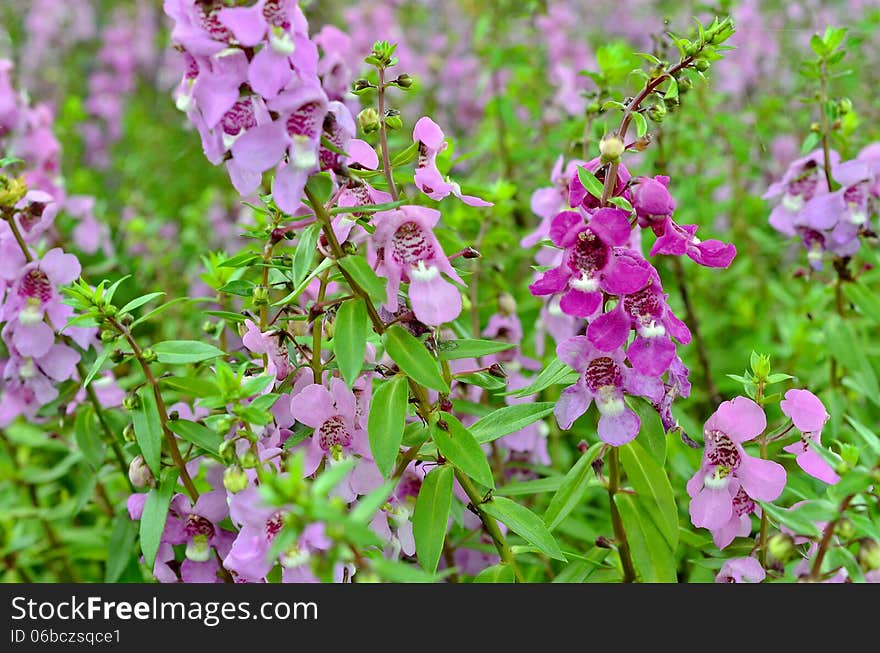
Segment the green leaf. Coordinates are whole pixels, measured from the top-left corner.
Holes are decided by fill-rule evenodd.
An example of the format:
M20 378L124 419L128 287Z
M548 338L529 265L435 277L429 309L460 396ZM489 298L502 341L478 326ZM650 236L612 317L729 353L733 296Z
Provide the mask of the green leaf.
M169 421L168 426L170 430L184 439L200 447L206 451L216 456L219 456L219 449L224 439L216 432L203 425L187 420L178 419Z
M847 420L865 444L873 451L875 455L880 456L880 438L873 431L850 416L846 416Z
M576 380L577 374L563 362L559 358L554 358L539 374L533 382L524 388L506 393L519 397L523 397L537 393L553 385L562 384L570 384L573 376Z
M372 214L380 212L392 210L406 204L406 200L397 200L399 201L389 202L378 204L347 206L337 206L330 211L330 215L336 215L349 213L366 214Z
M499 563L482 570L474 579L474 583L510 584L515 582L515 576L512 568L507 563Z
M445 393L450 391L449 387L440 374L437 361L429 354L424 344L398 325L391 325L383 336L386 351L399 368L411 378L418 383L429 388Z
M373 457L383 476L388 477L393 471L400 448L406 423L406 412L408 400L408 382L404 376L397 375L390 380L380 382L373 395L368 420L368 436Z
M253 251L245 251L226 259L219 263L218 267L223 268L241 268L250 266L253 263L261 258L259 254Z
M642 138L646 135L648 126L645 118L643 114L638 112L635 112L631 114L636 125L636 129L638 138Z
M128 274L119 279L115 282L108 288L104 294L104 299L108 304L112 303L112 300L119 286L126 280L132 276Z
M373 301L378 304L382 304L386 302L387 298L386 285L384 281L377 276L370 266L366 259L360 256L346 256L336 261L339 266L362 288L365 290Z
M816 132L811 131L806 137L803 142L801 148L801 155L806 155L817 147L822 137Z
M355 522L363 524L367 524L375 517L377 512L388 500L398 483L398 479L390 479L367 494L359 498L357 504L352 510L349 517Z
M101 467L104 457L104 444L100 438L96 416L91 406L87 406L80 410L76 417L74 428L75 441L86 459L96 471Z
M353 298L342 303L337 312L332 345L340 371L347 385L351 388L357 379L363 367L366 349L366 341L370 331L370 324L364 300L360 298Z
M679 92L678 83L675 78L670 78L669 84L666 91L664 95L664 99L675 99L679 97Z
M582 167L578 167L578 177L581 183L587 191L597 199L601 198L603 193L603 185L592 172Z
M555 402L536 402L510 405L497 409L479 420L468 428L479 444L489 443L511 433L518 431L527 426L544 418L552 413L555 406Z
M546 527L542 519L527 508L505 497L495 496L490 500L480 505L479 509L505 524L509 528L551 558L562 561L568 561L551 532Z
M163 377L159 379L160 385L166 386L192 397L201 398L216 396L221 394L220 388L213 382L207 379L186 377Z
M354 466L357 461L354 457L343 459L343 460L325 469L316 479L311 486L311 492L314 497L327 497L330 491L340 483Z
M283 298L277 301L272 303L272 306L279 306L286 305L294 301L306 289L313 279L333 265L334 259L326 258L321 261L317 267L313 270L295 287L293 291Z
M178 297L163 304L142 316L134 321L129 328L133 329L137 326L149 320L165 311L171 307L182 302L192 301L191 298L185 297Z
M321 227L319 223L315 223L302 231L299 236L299 240L294 254L292 268L294 286L300 284L307 275L315 256Z
M405 149L396 155L391 161L391 167L396 168L407 164L415 160L419 150L419 142L414 142Z
M665 463L667 446L665 430L657 410L645 399L638 397L628 397L627 401L639 418L641 423L638 440L662 467Z
M429 472L424 479L417 498L412 519L413 531L418 559L423 569L431 574L436 571L443 548L452 498L454 471L451 465L439 465Z
M410 564L394 560L382 558L371 559L369 563L372 569L376 572L385 580L394 583L432 583L436 581L436 577L427 573L421 569Z
M819 535L819 530L813 522L803 514L795 510L780 508L771 503L759 501L761 508L773 519L780 525L784 526L792 530L795 534L810 537L815 537Z
M151 387L141 387L137 394L140 399L140 405L132 413L132 418L136 440L145 461L157 479L161 471L160 463L162 446L162 427L155 397Z
M150 490L145 503L140 524L140 544L147 566L152 570L166 523L171 498L176 488L178 471L175 467L167 467L163 472L158 487Z
M456 417L447 413L441 413L441 418L449 430L445 430L435 423L431 429L434 442L441 454L457 468L485 487L494 488L494 481L491 468L481 447L470 432L459 421Z
M108 359L113 350L109 347L105 346L97 357L82 383L82 388L87 388L88 386L100 371L104 364Z
M860 283L856 282L852 283L847 283L842 285L845 294L849 300L853 302L860 312L868 318L872 323L880 325L880 299L875 292L869 289Z
M225 355L222 350L210 344L197 341L179 340L169 340L157 343L153 347L159 362L171 364L179 364L196 363Z
M154 292L139 297L129 302L117 311L120 314L124 314L142 306L155 299L166 294L163 292Z
M252 281L244 279L233 279L218 289L218 293L248 297L252 296L255 285Z
M639 504L652 520L659 531L665 537L670 550L674 552L678 543L678 521L677 506L669 479L665 470L649 452L636 441L632 441L618 448L621 463L631 484L639 497Z
M644 511L641 497L618 493L614 495L614 500L620 514L630 548L633 564L642 582L655 583L677 582L675 558L666 538L658 529L653 519Z
M598 441L587 450L566 474L560 487L554 495L544 514L544 521L550 531L554 530L559 524L563 522L573 509L581 503L588 488L588 482L592 474L592 464L598 456L604 444Z
M442 341L438 347L438 355L441 360L454 360L466 358L475 358L496 353L510 349L516 346L512 343L500 342L497 341L474 339L459 339Z
M134 544L137 532L136 527L125 510L115 517L107 548L104 583L113 583L117 582L132 558Z

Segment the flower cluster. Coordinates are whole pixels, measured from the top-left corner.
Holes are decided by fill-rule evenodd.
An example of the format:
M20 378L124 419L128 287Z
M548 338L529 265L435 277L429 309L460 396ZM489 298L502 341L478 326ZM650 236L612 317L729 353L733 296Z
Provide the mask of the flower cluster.
M563 170L561 158L553 171L554 186L536 191L532 199L533 210L543 219L537 230L522 241L525 246L548 238L553 247L544 247L536 258L546 268L529 287L533 295L550 298L550 312L569 316L556 328L558 356L581 374L577 383L565 391L555 411L560 427L567 429L595 401L600 414L599 436L608 443L621 446L637 436L641 421L624 399L625 394L645 396L658 409L667 430L676 424L670 409L673 398L689 394L688 371L679 358L676 343L688 344L691 336L687 327L670 309L658 273L641 252L642 231L651 230L656 238L649 255L685 255L705 267L720 268L729 266L737 252L732 244L696 238L697 225L679 225L673 218L676 203L667 190L668 177L633 178L625 166L614 167L617 176L613 191L605 204L585 187L576 171L581 167L601 183L611 167L597 158L586 163L572 162ZM586 320L585 335L573 335L583 331L579 320Z
M770 225L779 232L790 237L799 237L806 251L809 263L816 270L822 269L826 252L837 258L846 258L856 253L860 246L860 237L874 233L872 222L877 215L880 204L880 143L864 147L855 159L843 163L836 152L830 151L827 163L822 150L817 150L792 162L781 179L770 186L762 197L778 201L769 218Z
M725 548L737 537L748 537L752 529L751 514L761 514L755 500L767 502L776 500L784 489L787 477L785 469L775 461L750 455L744 448L745 443L760 437L766 448L768 440L764 432L768 424L763 408L751 399L740 397L722 403L704 425L705 447L700 468L688 482L687 491L691 498L690 513L693 525L709 529L718 548ZM788 390L780 404L784 414L792 420L792 425L782 433L795 428L802 433L798 441L784 447L784 451L795 454L797 463L808 474L829 484L837 483L839 476L808 442L820 443L820 431L829 417L821 401L807 389Z

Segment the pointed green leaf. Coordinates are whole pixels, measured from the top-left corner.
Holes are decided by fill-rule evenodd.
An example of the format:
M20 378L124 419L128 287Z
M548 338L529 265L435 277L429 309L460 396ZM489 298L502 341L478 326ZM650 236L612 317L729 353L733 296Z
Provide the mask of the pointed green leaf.
M130 312L161 296L166 294L163 292L153 292L137 298L129 302L119 309L118 313L122 314Z
M76 443L86 459L95 470L99 469L103 463L104 453L104 444L100 437L96 417L93 408L89 405L80 409L75 421L74 432Z
M658 529L654 521L644 510L643 498L625 494L614 494L614 500L620 514L627 537L634 566L639 577L643 582L654 583L672 583L677 581L675 557L666 537Z
M377 276L370 266L366 259L360 256L347 256L337 260L337 264L341 266L361 288L365 290L373 301L380 304L386 302L387 298L386 285L384 281Z
M434 424L431 429L434 442L441 454L457 468L485 487L494 488L494 481L491 468L481 447L470 432L452 415L445 413L441 413L441 419L446 425L448 430L441 428L438 424Z
M176 488L178 472L177 468L169 467L163 471L158 487L150 490L145 503L140 524L140 544L147 566L152 570L166 523L170 502Z
M424 344L398 325L392 325L384 334L383 339L387 353L403 372L416 382L422 385L441 392L448 393L449 387L439 372L438 363L428 352Z
M503 563L499 563L482 570L474 579L474 583L509 584L515 582L515 575L510 565Z
M548 557L566 562L566 558L552 534L545 525L542 519L527 508L505 497L493 496L491 500L480 505L479 508L502 523L536 547Z
M169 421L168 426L171 431L183 438L183 439L196 445L215 456L219 456L219 449L224 439L216 432L201 424L187 420L178 419Z
M585 168L579 166L577 172L579 180L586 190L597 199L602 197L603 191L603 185L594 174Z
M337 312L332 344L338 366L347 386L352 387L359 375L363 366L366 349L366 341L370 331L370 324L364 300L360 298L353 298L342 303Z
M171 364L183 364L200 362L225 355L222 350L210 344L197 341L179 340L170 340L156 343L153 347L159 362Z
M677 505L667 473L650 453L635 440L619 447L620 460L631 484L639 497L641 506L654 522L658 530L666 539L670 550L674 551L678 543L678 522Z
M471 339L460 339L456 340L448 340L441 342L438 348L438 355L441 360L453 360L467 358L475 358L496 353L510 349L516 346L512 343L500 342L491 340Z
M137 394L140 399L138 408L132 411L132 418L136 440L145 461L157 479L161 471L160 463L162 446L162 428L155 397L151 387L141 387Z
M454 471L451 465L439 465L427 474L421 486L414 510L412 522L418 560L425 571L433 574L437 568L445 540L452 498Z
M554 530L571 512L575 507L581 503L588 487L588 482L592 474L592 464L598 456L604 445L602 442L597 442L589 448L566 474L560 487L554 495L544 514L544 521L550 531Z
M383 476L388 477L393 471L403 437L408 399L408 383L405 377L398 375L391 379L380 382L373 395L368 420L368 436L373 457Z

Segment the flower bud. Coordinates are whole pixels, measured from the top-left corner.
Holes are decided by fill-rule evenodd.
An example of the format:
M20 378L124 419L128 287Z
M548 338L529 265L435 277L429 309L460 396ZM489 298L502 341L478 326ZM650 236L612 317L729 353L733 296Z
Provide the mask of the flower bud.
M855 536L855 527L851 520L844 518L837 522L834 528L834 533L843 540L848 540Z
M130 313L125 313L119 317L119 321L122 325L127 327L131 325L134 321L134 316Z
M150 363L157 361L157 355L155 351L151 348L147 348L143 350L141 356L145 363Z
M507 374L504 368L501 364L496 362L491 365L488 370L489 375L498 378L507 378Z
M202 322L201 329L203 333L209 334L213 332L216 326L216 324L211 320L206 320Z
M267 305L269 302L269 291L267 287L260 285L254 287L252 294L252 301L254 305Z
M517 304L513 296L508 293L503 293L499 295L498 301L499 311L506 315L512 315L516 314Z
M248 476L241 466L237 465L233 465L224 471L223 482L225 489L234 494L243 490L248 487L249 481Z
M126 442L134 442L136 438L134 430L133 424L129 423L124 427L123 432L123 437Z
M871 571L880 568L880 544L875 540L869 538L865 538L860 541L860 547L857 556L859 563L865 571Z
M615 135L606 135L600 142L599 147L602 161L606 163L619 161L620 158L625 149L625 145L621 139Z
M362 110L357 116L357 122L359 127L364 134L374 133L380 129L380 121L378 112L373 107L369 107Z
M401 88L408 89L413 85L413 79L408 73L404 73L400 75L392 82Z
M768 547L768 551L773 558L784 563L788 561L794 551L793 539L789 535L782 533L777 533L769 538L767 542Z
M123 407L128 411L133 411L139 408L141 403L138 395L132 392L126 395L123 400Z
M226 415L217 420L213 423L213 427L216 432L222 435L224 435L229 432L235 420L232 416Z
M361 78L355 81L352 89L353 93L358 94L362 93L370 89L375 87L369 80Z
M100 338L103 343L109 343L114 341L117 337L116 332L110 329L100 331Z
M260 464L259 458L255 452L249 449L240 456L241 466L246 469L250 469L255 468Z
M646 112L649 118L654 122L658 123L662 122L666 115L667 111L666 107L664 103L656 103L649 107Z
M131 482L136 488L151 487L155 487L155 479L144 459L142 455L137 455L132 460L129 467L129 478Z
M709 69L711 64L708 60L700 58L694 62L694 66L697 71L704 72Z
M612 544L610 540L605 536L600 536L596 538L594 543L597 548L608 549L612 548Z
M122 350L118 348L112 351L110 355L110 359L114 364L118 364L122 362L127 354Z
M399 114L396 110L392 110L387 113L385 120L386 127L390 130L395 130L402 129L403 125L402 119L401 119Z
M27 191L26 183L24 177L13 178L4 176L0 176L0 206L12 207L26 195Z
M851 100L848 98L841 98L839 102L839 110L841 114L847 114L851 112L853 107Z

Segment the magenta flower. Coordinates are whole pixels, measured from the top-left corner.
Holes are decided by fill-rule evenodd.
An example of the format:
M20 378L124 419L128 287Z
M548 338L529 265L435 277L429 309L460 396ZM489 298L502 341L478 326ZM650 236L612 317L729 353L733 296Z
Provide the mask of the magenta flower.
M477 197L462 194L459 184L444 178L436 166L436 156L447 148L444 133L434 121L427 117L422 117L416 123L413 133L413 139L419 146L419 153L417 161L414 180L417 187L430 198L438 201L446 197L451 193L470 206L486 207L494 205Z
M309 384L291 399L291 414L298 422L315 429L306 447L305 466L304 473L309 476L316 471L322 460L327 459L331 463L353 454L369 458L370 454L366 431L358 426L356 418L357 408L355 396L341 379L331 378L329 390L322 385ZM353 491L349 500L354 498Z
M750 557L734 558L726 560L715 579L715 583L760 583L765 579L766 573L764 569L756 558Z
M532 212L542 218L537 230L522 238L520 242L520 247L531 247L543 239L549 238L550 229L553 218L559 213L568 209L569 187L573 179L577 174L577 168L585 165L584 161L575 159L571 161L563 168L563 158L561 155L555 163L551 173L552 186L537 189L532 195L530 205Z
M186 544L186 558L195 562L207 562L211 556L211 547L220 546L223 540L222 531L218 525L228 514L228 509L225 492L217 490L201 494L194 505L185 494L177 494L172 500L169 510L169 520L166 524L163 540L171 544Z
M801 440L785 447L785 451L796 455L796 462L805 472L818 479L830 484L835 484L841 479L830 466L808 442L820 443L821 431L824 425L830 417L820 399L807 390L793 389L786 392L785 397L779 404L784 414L793 420L795 426L802 434Z
M643 177L637 178L630 186L630 197L632 205L639 219L639 224L644 228L650 227L655 222L662 222L671 217L675 208L675 201L670 194L667 188L669 181L669 176L657 176L653 178Z
M588 210L593 210L599 208L600 200L588 192L581 182L578 176L574 173L569 186L569 206L574 207L582 207ZM625 165L619 164L616 183L612 196L628 196L627 185L632 177ZM604 183L604 177L608 167L601 162L601 158L597 157L584 164L584 168L595 175L599 181Z
M820 195L829 193L821 170L824 164L824 153L820 150L815 150L808 155L792 162L780 181L771 184L762 197L766 199L782 198L773 210L769 219L771 226L787 236L794 236L800 213L808 202ZM835 152L831 151L831 166L837 166L841 157Z
M636 337L627 350L627 358L637 371L647 376L660 376L667 370L675 357L676 347L672 340L672 336L684 345L690 342L690 333L686 325L676 317L666 302L667 295L663 293L659 275L651 268L651 277L645 287L633 293L623 295L614 309L595 318L588 327L587 336L595 347L603 351L612 351L624 346L632 329L636 331Z
M563 391L554 411L560 428L569 429L575 420L585 413L594 399L601 416L598 425L598 435L604 441L615 446L625 444L637 436L640 426L640 419L624 400L624 393L646 397L657 404L663 396L663 385L658 379L644 376L625 365L623 351L603 352L593 347L586 336L576 336L561 343L556 350L560 359L580 374L577 382Z
M81 268L75 255L65 254L59 247L46 252L43 258L26 264L14 280L0 312L0 319L9 322L10 341L22 356L39 357L47 353L54 343L55 337L53 330L45 321L46 316L59 328L64 325L70 313L70 307L62 303L57 287L71 282L79 276Z
M615 256L612 247L627 244L630 234L630 227L625 210L606 207L595 212L586 224L580 211L566 211L558 214L554 219L549 233L555 245L564 248L564 256L560 265L547 271L535 282L528 287L535 296L562 293L560 307L564 313L577 317L589 317L599 309L602 301L602 291L612 293L633 292L644 286L648 279L649 268L628 257Z
M749 398L738 397L731 401L724 401L704 425L706 444L701 467L686 485L691 500L690 511L692 523L698 527L704 527L712 531L720 548L729 544L738 528L736 521L751 512L755 507L748 503L754 499L773 501L782 493L786 480L785 469L777 463L748 455L741 444L756 437L766 429L766 417L761 407Z
M678 225L670 217L659 223L655 223L653 227L655 232L660 234L650 252L651 256L662 254L678 256L686 255L697 263L706 267L719 268L725 268L730 265L736 254L736 246L732 243L724 243L716 239L701 241L696 235L697 225Z
M285 333L275 330L263 333L257 324L248 319L244 323L247 330L242 338L242 342L248 350L255 354L261 355L266 354L267 358L266 371L280 381L286 378L293 370L293 366L289 358L287 346L285 342Z
M433 231L440 218L440 212L426 207L406 205L392 211L377 213L374 219L376 228L371 240L371 246L377 259L376 272L387 279L387 310L396 312L398 305L398 292L401 281L409 283L409 299L416 318L425 324L435 326L454 320L461 313L462 301L458 288L444 278L443 274L458 283L465 285L444 253Z

